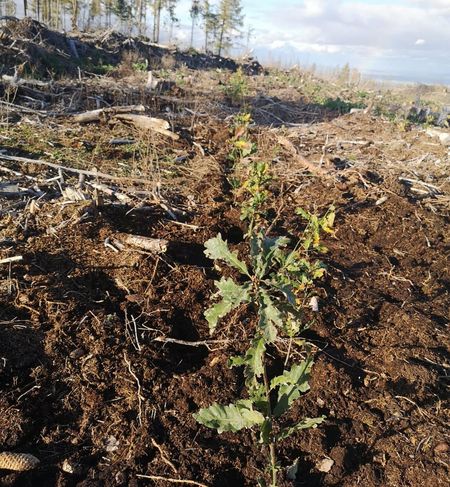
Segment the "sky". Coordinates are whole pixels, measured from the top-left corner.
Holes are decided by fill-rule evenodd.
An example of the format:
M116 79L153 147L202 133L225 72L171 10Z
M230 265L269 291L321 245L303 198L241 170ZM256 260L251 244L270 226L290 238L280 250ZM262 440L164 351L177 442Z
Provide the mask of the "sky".
M256 57L262 62L278 63L286 66L316 64L320 67L331 67L342 66L346 63L366 74L375 77L403 81L450 84L450 0L242 0L246 29L250 26L253 30L250 44ZM187 14L191 1L180 0L180 22L187 27L189 18Z

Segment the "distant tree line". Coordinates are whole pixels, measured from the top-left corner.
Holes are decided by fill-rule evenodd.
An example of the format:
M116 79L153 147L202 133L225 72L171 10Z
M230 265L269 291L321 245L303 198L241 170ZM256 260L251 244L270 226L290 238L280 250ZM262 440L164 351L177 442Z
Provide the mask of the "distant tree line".
M177 6L178 0L0 0L0 15L16 15L20 13L46 23L49 27L57 29L85 30L116 27L128 34L134 33L149 36L154 43L160 42L162 25L164 21L170 42L173 38L175 29L179 26L179 20L177 16ZM201 45L206 52L213 52L221 55L232 47L236 39L241 37L244 17L242 11L241 0L192 0L190 11L191 22L190 35L190 46ZM196 39L196 34L201 28L202 34L202 39Z

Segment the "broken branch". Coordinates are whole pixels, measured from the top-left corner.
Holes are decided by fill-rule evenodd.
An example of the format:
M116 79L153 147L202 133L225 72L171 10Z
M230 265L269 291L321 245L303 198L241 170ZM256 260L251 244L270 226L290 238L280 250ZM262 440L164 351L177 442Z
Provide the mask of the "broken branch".
M103 116L110 115L114 115L120 113L127 113L132 111L143 112L145 111L145 107L142 105L129 105L131 106L126 106L108 107L85 112L71 116L72 120L77 123L86 123L99 121Z
M148 237L140 236L125 234L121 234L120 237L125 243L153 253L164 253L167 251L168 241L163 239L157 239Z
M21 163L30 164L44 165L53 168L53 169L60 170L72 173L81 174L88 176L115 181L128 181L136 183L147 184L153 184L153 181L143 179L139 178L134 178L115 176L100 172L97 171L78 169L57 164L42 160L25 158L23 157L13 156L2 154L0 152L0 160L12 161Z

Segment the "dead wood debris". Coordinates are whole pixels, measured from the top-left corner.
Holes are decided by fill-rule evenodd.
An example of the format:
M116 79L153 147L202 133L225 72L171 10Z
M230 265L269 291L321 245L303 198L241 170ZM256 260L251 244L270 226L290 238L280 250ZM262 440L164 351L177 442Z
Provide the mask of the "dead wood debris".
M130 245L155 254L166 253L168 245L168 241L163 239L158 239L147 237L134 235L124 234L120 234L119 239Z
M169 130L170 124L166 121L158 118L150 117L142 115L137 115L125 113L126 114L119 114L115 115L115 119L132 123L136 128L144 130L150 130L166 136L174 140L179 140L179 135L174 133Z
M94 170L84 170L52 163L47 161L7 155L0 151L0 171L15 178L14 181L8 180L4 182L0 180L0 198L11 200L23 199L7 206L0 203L0 215L17 210L18 206L23 207L29 206L29 214L35 214L38 209L37 202L41 199L55 202L62 198L62 205L82 203L81 212L77 217L66 220L58 224L56 228L48 228L51 233L60 230L69 224L80 223L90 216L98 213L98 209L107 204L123 205L126 212L151 212L158 206L164 210L171 221L177 221L177 215L186 216L184 211L173 206L161 193L159 188L148 190L145 187L142 191L138 188L143 185L155 187L154 181L137 178L116 176ZM48 178L44 176L32 176L16 169L12 169L1 165L1 160L20 164L44 166L58 171L58 176ZM130 236L126 238L128 244L153 253L161 253L166 251L166 241L154 242L150 239ZM65 173L78 175L78 182L65 181ZM121 185L124 189L104 184L98 180L104 180ZM103 195L110 199L106 204ZM30 180L34 186L29 187ZM128 184L133 183L133 188Z
M136 112L145 112L146 108L142 105L133 105L129 106L120 106L104 108L89 111L77 114L71 116L72 121L78 123L86 123L97 122L104 118L113 116L117 114L123 113Z

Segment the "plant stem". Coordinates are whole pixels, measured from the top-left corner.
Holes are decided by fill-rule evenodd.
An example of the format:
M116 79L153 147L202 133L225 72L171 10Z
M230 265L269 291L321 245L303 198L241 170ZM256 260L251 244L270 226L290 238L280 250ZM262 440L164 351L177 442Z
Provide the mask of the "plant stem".
M288 349L286 357L284 364L284 367L287 367L288 361L289 363L290 354L292 346L292 336L291 338L290 336L289 341Z
M270 467L271 471L271 487L276 487L277 479L276 454L275 443L271 440L269 443ZM263 357L264 370L263 375L266 396L267 404L267 414L270 421L272 421L272 410L270 402L270 387L268 378L266 365L265 358L265 353Z

